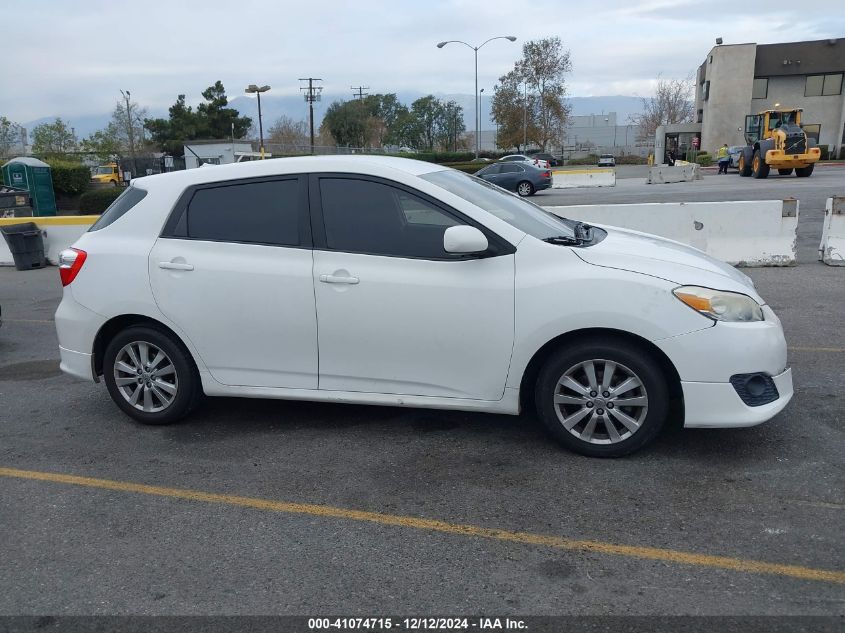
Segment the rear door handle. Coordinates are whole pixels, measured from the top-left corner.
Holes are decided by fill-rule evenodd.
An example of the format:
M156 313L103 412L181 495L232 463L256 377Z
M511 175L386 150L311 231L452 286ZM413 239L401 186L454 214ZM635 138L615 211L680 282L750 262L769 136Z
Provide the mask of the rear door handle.
M187 271L194 271L194 266L186 263L170 262L159 262L158 266L162 269L170 270Z
M319 278L320 281L324 283L341 284L347 284L354 285L359 283L359 278L350 276L340 276L334 275L322 274Z

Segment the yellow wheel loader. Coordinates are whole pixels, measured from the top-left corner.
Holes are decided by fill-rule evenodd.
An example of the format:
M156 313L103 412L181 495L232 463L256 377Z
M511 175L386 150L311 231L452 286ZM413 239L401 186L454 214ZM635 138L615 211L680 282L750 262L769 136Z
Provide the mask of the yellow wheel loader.
M789 175L794 170L797 177L808 177L813 173L814 164L821 158L820 150L801 128L802 109L790 110L767 110L755 115L745 116L745 139L748 144L741 152L738 161L739 175L745 177L766 178L772 168L777 169L780 175Z

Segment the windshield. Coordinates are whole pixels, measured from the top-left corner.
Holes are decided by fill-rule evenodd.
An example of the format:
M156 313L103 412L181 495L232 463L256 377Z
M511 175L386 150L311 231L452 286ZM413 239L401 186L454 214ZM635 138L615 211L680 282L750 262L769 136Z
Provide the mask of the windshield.
M95 172L99 175L105 175L112 174L114 173L114 169L112 167L104 166L99 166Z
M477 177L450 169L421 175L420 177L456 195L489 212L520 230L538 239L560 236L574 236L573 223L562 219L544 210L540 207Z

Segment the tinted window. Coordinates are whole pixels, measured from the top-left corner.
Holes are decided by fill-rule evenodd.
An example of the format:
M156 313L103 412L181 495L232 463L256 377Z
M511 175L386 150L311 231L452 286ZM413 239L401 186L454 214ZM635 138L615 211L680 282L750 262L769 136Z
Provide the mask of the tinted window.
M501 173L516 173L525 171L520 165L514 164L505 164L501 166Z
M443 233L447 227L460 224L458 220L419 197L399 189L380 183L355 179L325 178L320 180L320 190L327 245L331 249L343 251L416 258L450 258L443 248Z
M298 180L290 180L236 184L196 190L186 210L186 235L192 239L283 245L296 245L300 244L299 231L300 202Z
M89 229L89 231L95 231L103 228L109 225L124 215L148 194L145 190L132 187L128 187L106 210L101 216Z
M501 169L502 165L496 164L497 165L492 165L481 170L480 174L487 175L492 175L496 174L501 173Z
M574 236L574 232L569 224L565 223L562 219L519 197L479 178L453 170L441 170L422 175L421 177L489 212L520 230L539 239L561 235Z

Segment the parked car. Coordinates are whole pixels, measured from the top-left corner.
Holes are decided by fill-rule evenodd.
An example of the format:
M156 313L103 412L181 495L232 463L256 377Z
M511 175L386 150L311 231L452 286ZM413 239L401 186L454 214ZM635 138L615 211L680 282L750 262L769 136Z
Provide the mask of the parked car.
M692 248L654 236L560 218L480 178L427 162L363 155L288 158L181 171L136 179L77 242L59 255L63 296L55 316L62 371L90 381L102 381L119 409L143 424L166 424L187 416L207 396L238 396L449 409L518 414L523 406L534 407L551 435L567 448L592 456L620 456L642 447L657 435L674 408L687 427L743 427L764 422L782 410L794 393L781 323L745 274Z
M729 156L729 166L738 170L739 166L739 159L746 146L731 146L728 148Z
M537 167L549 169L550 166L547 161L521 154L515 154L513 155L507 155L499 159L499 162L517 162L529 164Z
M548 168L541 169L531 164L511 162L500 162L488 166L476 172L476 176L510 191L514 191L523 197L530 196L538 191L550 188L552 184L552 175Z
M546 161L550 167L555 167L560 165L560 160L551 154L547 153L535 153L530 155L532 158Z
M597 166L602 167L615 167L615 157L611 154L601 154L598 159Z

